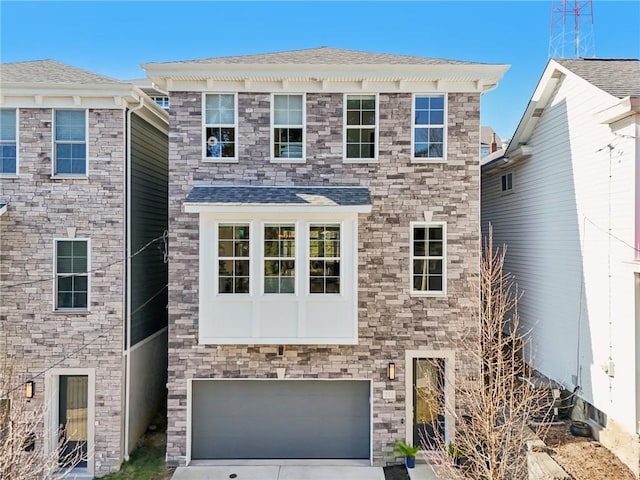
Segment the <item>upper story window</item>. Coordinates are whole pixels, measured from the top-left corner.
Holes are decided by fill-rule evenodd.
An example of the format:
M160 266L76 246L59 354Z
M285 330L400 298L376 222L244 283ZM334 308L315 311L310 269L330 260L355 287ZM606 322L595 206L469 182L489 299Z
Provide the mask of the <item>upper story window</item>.
M446 112L445 95L414 95L413 136L413 157L417 160L445 160L445 153L446 126L445 124Z
M274 94L272 103L273 141L273 145L272 154L274 159L304 159L304 120L305 116L304 95L288 95Z
M310 225L309 230L309 292L312 294L340 293L340 245L341 237L340 233L341 229L339 224L324 224L322 225Z
M205 94L205 109L204 113L205 129L205 157L208 159L236 159L237 107L235 94Z
M88 306L89 280L89 255L88 240L57 240L55 245L56 255L55 272L56 270L55 306L56 310L66 310L70 309L87 310Z
M506 193L507 192L511 192L513 187L512 178L512 173L508 173L501 176L501 191Z
M375 159L377 155L377 111L376 106L377 100L375 95L346 95L345 110L345 137L346 141L345 156L347 160L368 160Z
M411 271L412 293L433 294L441 294L446 292L446 263L445 224L431 224L419 222L411 223Z
M87 149L86 126L86 110L55 110L54 125L55 162L54 171L54 175L87 175Z
M224 294L246 294L250 293L250 233L249 224L220 224L218 227L218 292Z
M280 294L295 293L295 256L296 246L295 224L266 224L264 228L264 294Z
M162 108L164 109L168 109L169 107L169 97L167 96L151 96L150 98L158 105Z
M17 174L17 109L2 109L0 112L0 174Z

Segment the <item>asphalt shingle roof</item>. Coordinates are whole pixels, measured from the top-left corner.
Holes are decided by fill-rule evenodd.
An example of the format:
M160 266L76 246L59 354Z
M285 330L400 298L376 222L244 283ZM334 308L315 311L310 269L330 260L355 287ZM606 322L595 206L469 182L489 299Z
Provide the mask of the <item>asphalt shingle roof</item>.
M475 62L458 61L415 56L374 53L325 47L259 54L237 56L215 57L203 59L161 63L191 63L214 64L309 64L330 65L343 64L366 65L391 64L420 65L440 65L455 64L462 65L467 64L471 65Z
M616 97L621 98L628 96L640 96L640 60L634 59L553 59L558 63L602 90Z
M186 198L186 203L199 203L229 205L231 204L280 205L341 206L354 206L371 205L371 200L368 188L364 187L290 187L268 186L195 186Z
M4 83L32 83L55 84L123 84L120 81L84 70L52 60L37 60L24 62L6 63L0 64L0 80Z

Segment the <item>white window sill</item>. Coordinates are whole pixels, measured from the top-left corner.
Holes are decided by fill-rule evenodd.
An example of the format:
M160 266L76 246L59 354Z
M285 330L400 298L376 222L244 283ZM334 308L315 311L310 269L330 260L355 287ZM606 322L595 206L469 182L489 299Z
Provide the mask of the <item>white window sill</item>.
M224 157L204 157L202 162L209 163L227 163L232 164L239 163L239 162L238 158Z
M90 310L86 309L56 309L51 312L55 314L72 315L88 315L91 313Z
M438 297L442 298L447 296L447 292L441 292L415 291L411 291L409 296L416 297Z
M306 163L306 158L294 158L288 157L286 158L271 158L270 161L272 163L277 163L282 164L291 163L302 164Z
M16 173L0 173L0 178L11 179L15 179L19 178L19 175Z
M89 178L88 175L84 175L80 174L79 175L65 174L55 174L50 176L51 179L60 180L76 180L80 179L82 180L86 180Z
M447 163L447 160L444 158L412 158L410 163L419 164L432 164Z
M379 163L379 162L378 158L361 158L363 159L355 158L343 158L343 163L352 164L375 164Z

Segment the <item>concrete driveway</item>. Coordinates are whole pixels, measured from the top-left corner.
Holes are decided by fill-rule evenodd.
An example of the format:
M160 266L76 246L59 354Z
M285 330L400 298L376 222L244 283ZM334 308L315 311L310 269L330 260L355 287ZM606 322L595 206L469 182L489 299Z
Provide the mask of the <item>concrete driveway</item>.
M269 466L201 466L179 467L173 475L172 480L385 480L382 467L348 466L307 466L285 465L271 465ZM415 469L410 469L409 473L412 480L438 480L428 465L417 465Z

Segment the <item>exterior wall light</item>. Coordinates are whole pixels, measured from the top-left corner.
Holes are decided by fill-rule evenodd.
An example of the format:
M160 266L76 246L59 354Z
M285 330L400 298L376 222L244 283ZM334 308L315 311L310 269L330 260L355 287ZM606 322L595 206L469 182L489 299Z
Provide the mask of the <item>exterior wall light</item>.
M390 380L395 380L396 376L396 368L395 363L391 362L388 365L387 373L389 381Z
M25 398L30 399L34 398L34 383L32 380L25 382Z

